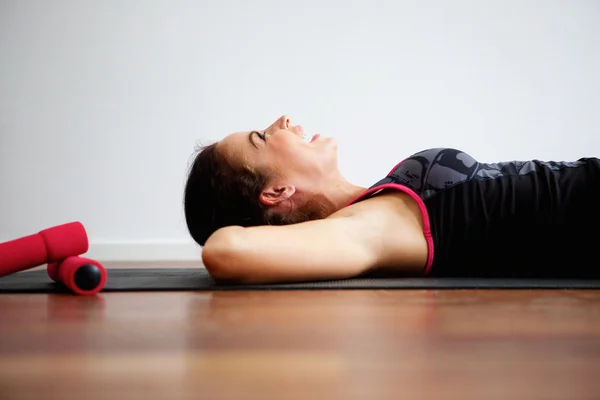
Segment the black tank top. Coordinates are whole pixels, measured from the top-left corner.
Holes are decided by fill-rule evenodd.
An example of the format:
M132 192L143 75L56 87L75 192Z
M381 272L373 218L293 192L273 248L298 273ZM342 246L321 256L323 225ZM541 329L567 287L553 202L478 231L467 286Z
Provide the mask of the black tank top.
M583 158L573 162L518 161L494 163L481 163L462 151L448 148L435 148L416 153L395 166L386 176L348 204L356 203L389 189L405 192L419 204L424 224L424 235L428 244L428 255L425 274L431 276L544 277L600 277L600 160L596 158Z

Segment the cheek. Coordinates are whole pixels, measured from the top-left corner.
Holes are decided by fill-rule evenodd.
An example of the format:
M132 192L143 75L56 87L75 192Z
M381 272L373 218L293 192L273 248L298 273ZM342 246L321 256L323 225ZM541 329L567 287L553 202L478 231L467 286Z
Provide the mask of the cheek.
M308 166L314 164L319 156L318 148L314 147L295 138L282 138L281 140L273 141L271 144L271 153L274 163L284 166L300 168L304 169Z
M302 146L299 146L299 142L289 140L289 138L284 138L286 139L281 138L281 139L273 143L272 148L277 155L282 158L295 157L302 153Z

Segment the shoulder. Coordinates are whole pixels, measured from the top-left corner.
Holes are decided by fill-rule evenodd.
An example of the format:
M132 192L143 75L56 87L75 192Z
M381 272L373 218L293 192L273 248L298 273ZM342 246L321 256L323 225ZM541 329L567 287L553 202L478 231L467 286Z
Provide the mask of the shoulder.
M358 241L376 258L375 269L394 273L400 271L422 273L427 264L429 251L427 240L423 232L429 231L428 222L424 220L424 216L418 202L406 192L384 189L372 195L365 197L363 201L358 201L340 210L328 218L345 220L346 230L360 230L357 234Z

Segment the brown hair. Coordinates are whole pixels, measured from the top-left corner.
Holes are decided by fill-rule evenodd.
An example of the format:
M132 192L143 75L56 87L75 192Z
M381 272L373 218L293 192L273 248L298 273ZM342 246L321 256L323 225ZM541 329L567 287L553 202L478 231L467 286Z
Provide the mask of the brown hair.
M184 210L187 227L191 236L202 247L211 234L220 228L233 225L248 227L262 225L282 225L296 223L323 217L319 211L298 210L284 214L277 213L259 201L259 194L274 175L268 171L259 171L251 168L243 163L228 159L217 147L218 143L202 146L197 149L195 158L190 168L184 191Z

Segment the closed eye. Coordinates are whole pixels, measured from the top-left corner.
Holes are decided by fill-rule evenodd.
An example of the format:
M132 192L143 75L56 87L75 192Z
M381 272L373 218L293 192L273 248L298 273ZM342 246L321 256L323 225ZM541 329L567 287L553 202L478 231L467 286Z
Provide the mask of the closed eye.
M267 134L256 131L251 131L248 138L249 138L250 143L256 148L258 148L258 147L254 141L253 138L254 135L258 136L262 141L266 142L266 135Z

